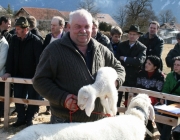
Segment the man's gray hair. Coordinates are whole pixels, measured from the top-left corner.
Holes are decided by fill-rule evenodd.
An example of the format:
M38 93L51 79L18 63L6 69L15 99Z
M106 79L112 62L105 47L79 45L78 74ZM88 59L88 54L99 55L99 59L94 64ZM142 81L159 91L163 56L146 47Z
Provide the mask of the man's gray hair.
M70 12L69 17L69 24L71 25L73 18L77 15L81 15L79 16L85 17L90 20L92 21L92 17L91 12L90 14L87 10L83 9L78 9L80 10L76 10L72 12Z
M52 20L57 19L59 21L59 25L63 27L64 27L65 23L65 21L62 17L58 16L54 16L52 19Z

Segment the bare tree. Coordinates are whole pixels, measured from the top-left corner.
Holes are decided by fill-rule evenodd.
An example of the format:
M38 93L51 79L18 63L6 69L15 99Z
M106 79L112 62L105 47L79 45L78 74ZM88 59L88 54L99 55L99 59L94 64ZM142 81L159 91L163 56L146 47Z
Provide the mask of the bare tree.
M126 8L124 6L120 6L117 11L116 14L115 16L114 14L114 17L122 29L123 29L126 23L126 15L127 17Z
M94 0L85 0L80 2L79 1L79 6L78 6L80 10L81 8L85 9L91 13L94 18L97 14L98 13L100 13L100 10L98 9Z
M154 0L128 0L128 4L125 5L124 8L120 7L118 11L119 11L115 17L116 20L120 22L118 23L122 26L123 30L126 29L127 29L131 26L129 25L135 24L139 25L141 29L141 31L146 31L150 21L153 20L157 20L157 19L153 10L152 9L152 1Z
M131 0L128 2L130 3L126 5L127 11L127 19L126 17L127 24L126 22L127 28L132 24L136 24L140 26L141 30L145 30L148 25L149 22L155 18L155 15L153 11L152 10L152 1L154 0Z
M172 21L176 22L176 18L177 17L173 16L173 14L171 10L162 10L164 11L160 11L158 18L160 23L163 24L163 23L167 23Z

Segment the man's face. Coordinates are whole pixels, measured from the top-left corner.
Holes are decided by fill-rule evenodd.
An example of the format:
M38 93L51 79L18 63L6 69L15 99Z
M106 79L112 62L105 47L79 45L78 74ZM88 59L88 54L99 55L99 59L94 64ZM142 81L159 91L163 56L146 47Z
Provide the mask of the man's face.
M57 19L53 19L51 22L51 33L54 34L60 34L60 29L63 29L61 25L59 25L59 21Z
M177 41L179 45L180 43L180 38L177 38Z
M115 34L111 36L111 40L113 43L117 43L120 42L121 38L121 35L119 34Z
M136 32L130 31L128 34L129 43L130 42L136 42L138 40L139 36L140 35Z
M94 24L93 23L92 30L92 35L91 35L93 38L96 37L98 31L98 27Z
M158 28L156 24L150 24L149 29L149 33L150 35L154 35L157 34L158 30Z
M72 19L72 23L71 21L69 32L70 32L70 37L77 46L86 46L88 44L91 37L92 31L92 20L88 19L87 17L83 17L79 15L77 15Z
M15 28L16 30L15 31L17 36L23 39L23 37L24 39L27 33L27 28L21 28L20 26L16 26Z
M11 20L9 20L5 23L6 22L2 21L2 26L4 30L8 30L11 26Z

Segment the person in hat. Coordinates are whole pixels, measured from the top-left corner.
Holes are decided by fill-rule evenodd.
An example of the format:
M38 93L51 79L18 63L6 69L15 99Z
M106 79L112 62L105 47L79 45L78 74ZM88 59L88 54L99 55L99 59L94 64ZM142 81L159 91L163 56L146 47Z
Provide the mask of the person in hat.
M165 59L167 67L170 67L172 72L173 68L174 60L174 58L178 56L180 56L180 34L179 32L176 36L177 43L175 44L174 48L169 51Z
M27 20L25 17L21 17L15 22L16 34L12 38L8 53L6 64L6 72L2 77L3 80L5 80L9 77L29 78L33 78L34 74L35 74L36 66L39 62L39 58L43 50L43 45L40 39L29 31L29 25ZM25 124L28 126L33 124L32 120L36 111L38 107L39 106L29 105L28 106L27 110L25 110L25 105L16 103L15 106L18 114L17 117L17 121L11 126L17 127ZM17 98L26 98L28 94L28 99L32 99L36 100L39 99L39 95L34 89L32 85L26 84L14 84L14 97Z
M135 25L131 25L129 29L123 32L128 33L128 40L123 42L119 43L117 48L116 57L121 63L124 67L126 72L125 83L124 81L123 86L135 87L136 83L137 75L140 69L141 65L145 62L146 56L146 46L142 44L142 43L138 41L139 36L142 34L139 29L139 26ZM123 92L119 93L118 103L117 105L119 108L122 98L122 93ZM127 101L128 97L128 93L125 93L125 101L126 99L125 106L126 106Z
M164 43L163 39L159 36L157 34L158 31L160 26L158 22L156 21L151 21L149 24L148 32L145 34L140 36L138 40L142 43L147 47L146 54L147 56L152 55L154 55L160 58L161 61L161 65L160 69L162 70L163 68L163 64L161 58L161 56L163 48Z

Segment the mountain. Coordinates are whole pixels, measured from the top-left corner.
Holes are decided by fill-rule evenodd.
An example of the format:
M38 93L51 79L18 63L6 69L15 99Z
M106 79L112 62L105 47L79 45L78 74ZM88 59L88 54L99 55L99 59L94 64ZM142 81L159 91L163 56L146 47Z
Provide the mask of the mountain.
M0 5L7 9L8 4L10 4L11 8L14 10L18 10L22 7L33 7L50 8L57 9L61 11L72 11L77 9L78 7L78 3L84 0L0 0ZM161 10L165 10L169 9L172 10L173 15L177 18L178 22L180 22L180 16L178 15L180 11L180 0L153 0L152 7L153 5L153 9L155 12L157 16ZM129 1L127 0L95 0L97 6L100 10L103 13L107 13L111 15L113 18L113 15L115 15L118 8L119 7L124 5Z

